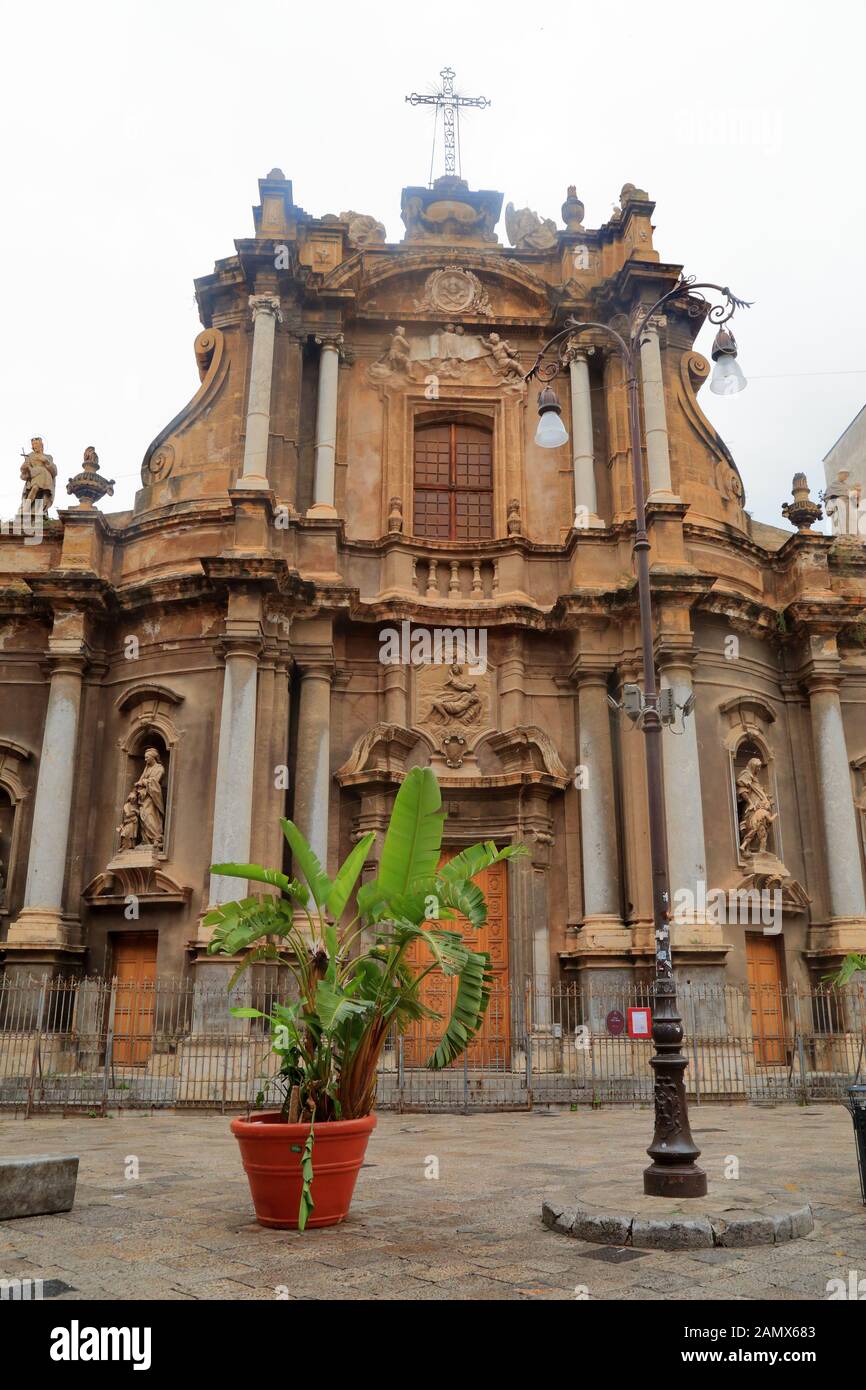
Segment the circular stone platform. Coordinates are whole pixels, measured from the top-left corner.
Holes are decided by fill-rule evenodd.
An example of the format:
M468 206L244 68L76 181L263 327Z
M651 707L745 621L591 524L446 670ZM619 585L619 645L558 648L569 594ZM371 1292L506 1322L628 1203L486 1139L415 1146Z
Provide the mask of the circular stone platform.
M559 1233L590 1242L619 1247L674 1250L742 1247L778 1244L808 1235L815 1228L810 1205L781 1200L770 1192L743 1187L735 1180L725 1186L735 1190L682 1201L636 1194L634 1180L622 1179L589 1184L573 1204L552 1200L542 1203L542 1220L547 1227Z

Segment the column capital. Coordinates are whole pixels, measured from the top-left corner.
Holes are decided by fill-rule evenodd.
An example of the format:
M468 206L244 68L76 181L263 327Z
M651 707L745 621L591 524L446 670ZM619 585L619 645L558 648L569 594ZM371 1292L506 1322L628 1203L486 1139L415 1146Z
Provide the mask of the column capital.
M343 332L326 333L315 335L314 342L324 351L332 351L342 354L344 341L344 337Z
M595 355L597 349L595 344L590 340L584 340L576 336L567 339L561 353L561 360L564 366L570 366L574 363L581 361L587 362L590 356Z
M327 680L330 685L335 681L337 673L336 664L332 650L318 652L313 649L306 648L294 649L292 654L295 667L298 671L302 679L312 679Z
M612 660L581 656L577 656L570 669L568 678L569 683L578 688L594 686L602 687L606 692L609 679L614 669Z
M807 691L810 696L817 693L839 693L843 678L840 670L831 668L813 669L806 673L804 683Z
M71 675L82 678L89 664L89 654L85 651L78 649L63 650L54 648L49 643L49 649L41 665L50 677L57 675Z
M277 322L281 321L282 317L279 297L272 294L261 293L249 295L249 304L252 320L254 324L259 315L262 314L274 317Z
M217 653L226 661L235 658L248 658L258 661L263 651L264 641L260 625L256 621L227 619L226 629L219 639L216 648Z

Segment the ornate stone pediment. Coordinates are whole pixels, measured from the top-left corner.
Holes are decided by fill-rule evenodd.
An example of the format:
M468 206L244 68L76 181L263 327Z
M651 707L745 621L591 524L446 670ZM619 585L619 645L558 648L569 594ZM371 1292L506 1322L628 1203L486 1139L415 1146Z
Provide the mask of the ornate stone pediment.
M487 740L488 746L498 755L506 772L544 772L564 788L569 782L569 775L550 736L538 726L521 726L496 734Z
M140 905L181 906L188 902L191 892L190 887L178 884L159 864L155 854L145 850L134 850L118 854L102 873L95 876L83 891L84 900L92 907L124 907L130 898L135 898Z
M369 773L377 771L391 775L404 772L408 753L418 742L418 734L399 725L380 722L357 739L349 757L334 775L342 786L359 779L366 780Z
M795 879L777 856L769 853L745 855L744 862L747 872L736 886L738 892L757 892L765 894L781 893L782 910L791 913L805 913L813 901L801 884Z

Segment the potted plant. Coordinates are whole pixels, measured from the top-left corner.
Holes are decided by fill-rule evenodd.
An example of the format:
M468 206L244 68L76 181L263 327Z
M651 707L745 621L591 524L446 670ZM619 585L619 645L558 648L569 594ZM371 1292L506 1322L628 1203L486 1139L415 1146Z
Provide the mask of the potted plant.
M414 768L408 773L395 798L376 878L354 890L375 836L370 832L359 841L331 880L305 838L291 820L280 821L301 879L253 864L214 864L212 872L270 885L278 893L250 897L214 908L203 920L214 929L208 952L244 957L228 984L230 991L245 970L258 961L276 962L289 968L297 996L275 1005L269 1015L253 1008L233 1007L233 1016L270 1020L273 1050L281 1060L276 1081L284 1096L281 1108L233 1120L259 1223L267 1226L304 1228L334 1224L345 1219L374 1120L378 1061L389 1034L419 1019L440 1017L421 1001L421 982L437 968L458 980L452 1012L428 1066L437 1069L451 1065L478 1032L491 994L490 956L470 949L460 933L446 925L459 912L477 929L487 919L483 892L471 879L491 864L524 851L521 845L499 849L491 842L473 845L439 866L444 819L438 782L429 768ZM429 954L429 965L417 970L406 961L407 950L419 940ZM347 922L342 922L354 893L355 907Z

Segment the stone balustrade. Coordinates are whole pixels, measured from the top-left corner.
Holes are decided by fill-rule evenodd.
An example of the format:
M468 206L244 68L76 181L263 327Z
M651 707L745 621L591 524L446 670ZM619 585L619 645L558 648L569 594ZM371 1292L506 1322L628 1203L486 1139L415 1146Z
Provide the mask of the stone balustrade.
M472 602L496 599L499 589L499 560L495 558L472 558L445 556L422 556L413 558L412 575L412 587L419 596L428 599L442 599L451 602L467 601Z

